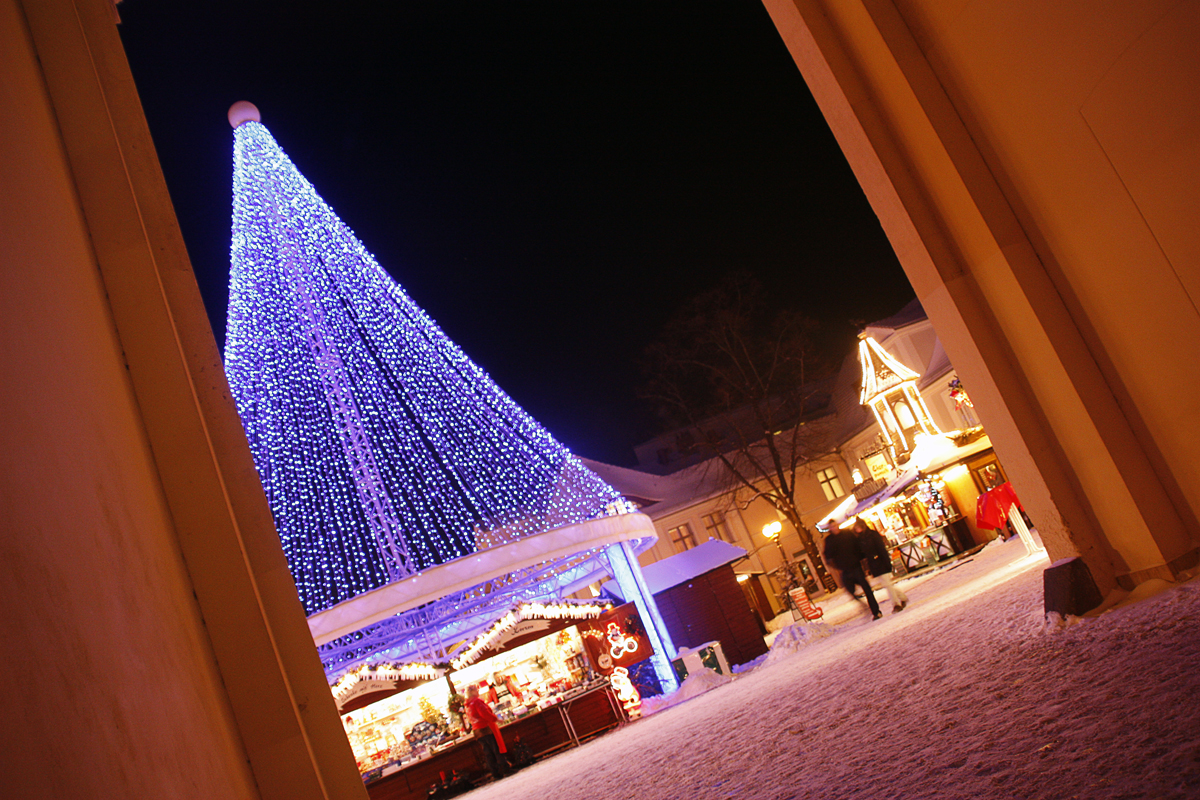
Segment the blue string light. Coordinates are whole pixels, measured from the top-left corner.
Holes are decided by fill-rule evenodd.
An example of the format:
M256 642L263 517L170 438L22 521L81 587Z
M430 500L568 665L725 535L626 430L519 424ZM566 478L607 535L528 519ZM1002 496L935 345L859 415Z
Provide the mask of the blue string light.
M309 615L426 568L514 539L600 516L621 497L532 419L454 344L383 269L294 166L263 125L249 120L235 128L233 229L225 364L227 374L302 602Z

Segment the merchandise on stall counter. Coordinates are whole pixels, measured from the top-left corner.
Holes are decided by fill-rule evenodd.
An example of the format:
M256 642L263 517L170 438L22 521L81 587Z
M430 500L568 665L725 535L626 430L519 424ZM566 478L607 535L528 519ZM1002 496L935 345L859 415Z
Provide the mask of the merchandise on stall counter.
M452 703L450 683L440 678L343 715L343 723L361 773L365 776L389 764L403 766L459 742L469 741L470 737ZM593 677L578 631L571 627L463 668L450 676L459 695L464 694L468 684L479 684L482 697L494 692L493 707L502 724L550 707L574 691L588 685Z
M899 496L863 513L863 517L883 534L891 546L897 547L957 520L961 515L945 483L938 475L926 476Z

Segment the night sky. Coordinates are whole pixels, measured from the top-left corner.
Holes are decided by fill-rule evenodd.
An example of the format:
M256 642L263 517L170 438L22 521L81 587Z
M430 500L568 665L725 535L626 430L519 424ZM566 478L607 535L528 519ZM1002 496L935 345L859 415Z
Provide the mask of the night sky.
M855 179L759 0L713 0L583 3L555 0L371 3L123 0L121 34L217 340L223 346L230 235L232 133L225 112L237 99L255 102L268 129L315 188L418 304L520 404L577 454L614 463L632 464L632 445L656 433L637 395L637 355L678 303L736 268L754 273L778 301L814 316L847 348L858 324L892 314L913 293Z

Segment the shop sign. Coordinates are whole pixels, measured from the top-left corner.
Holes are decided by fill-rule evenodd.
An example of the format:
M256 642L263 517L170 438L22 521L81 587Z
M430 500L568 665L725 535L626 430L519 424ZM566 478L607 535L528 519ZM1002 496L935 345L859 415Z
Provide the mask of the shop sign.
M892 473L892 466L881 452L863 457L864 461L868 468L874 480L886 480Z
M554 621L543 619L523 619L500 635L488 649L499 651L504 649L511 641L520 637L526 637L539 638L551 632L552 627L565 627L561 625L553 626Z
M337 705L339 714L343 714L371 704L411 686L412 682L406 681L403 687L398 681L368 678L359 680L354 686L336 698Z
M493 656L577 624L578 620L573 618L547 619L530 618L520 620L496 636L479 654L475 660L479 660Z
M370 693L396 690L397 686L395 681L379 680L361 680L350 690L342 700L342 705L345 705L355 698Z
M571 619L563 619L555 620L531 618L518 621L495 636L485 648L481 649L473 661L494 656L506 650L514 648L574 624L575 620Z
M577 626L583 640L586 651L595 670L602 675L611 675L617 667L627 668L650 657L653 650L634 604L628 603L611 610L593 620L580 621Z

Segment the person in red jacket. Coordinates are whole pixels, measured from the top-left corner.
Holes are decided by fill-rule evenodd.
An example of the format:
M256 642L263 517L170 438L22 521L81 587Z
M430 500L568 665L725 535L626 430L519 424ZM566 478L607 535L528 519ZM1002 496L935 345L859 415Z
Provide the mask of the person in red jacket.
M508 773L506 755L507 751L498 722L498 718L486 702L479 697L479 686L471 683L467 688L467 698L464 708L466 718L483 747L487 769L497 781Z

